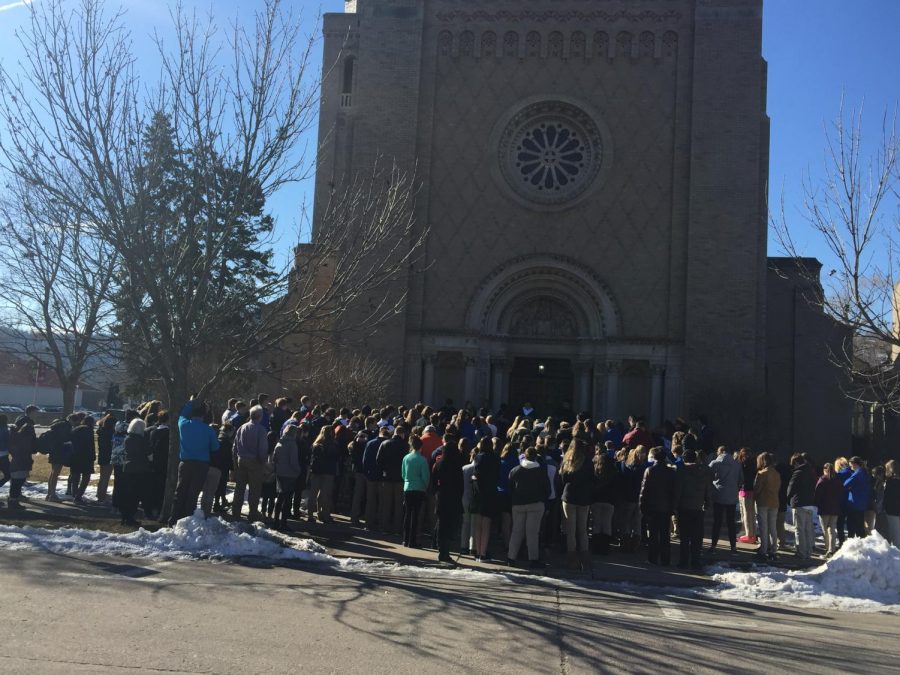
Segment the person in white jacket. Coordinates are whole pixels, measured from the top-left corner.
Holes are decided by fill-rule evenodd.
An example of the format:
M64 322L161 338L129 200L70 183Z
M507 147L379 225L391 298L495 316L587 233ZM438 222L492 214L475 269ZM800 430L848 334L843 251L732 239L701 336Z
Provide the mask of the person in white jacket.
M459 449L464 458L468 459L469 463L463 466L463 484L464 490L462 498L463 510L460 547L462 554L467 554L474 550L474 543L472 539L472 518L473 514L471 510L473 499L472 477L474 476L475 468L474 460L476 452L470 448L468 440L464 438L460 440Z

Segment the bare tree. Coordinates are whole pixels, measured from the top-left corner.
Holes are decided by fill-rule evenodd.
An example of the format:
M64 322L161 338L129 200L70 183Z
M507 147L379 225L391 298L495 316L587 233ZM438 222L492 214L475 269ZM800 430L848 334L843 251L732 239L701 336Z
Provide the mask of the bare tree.
M863 107L846 112L842 104L838 117L826 130L826 149L822 181L814 183L808 176L803 180L803 202L799 213L800 223L812 231L816 239L827 247L831 258L825 263L828 271L822 280L809 267L809 300L852 331L855 340L848 341L841 353L832 355L833 361L846 371L850 385L846 392L852 399L900 412L900 382L894 358L873 359L854 355L853 344L882 343L887 350L866 349L866 353L895 353L900 346L898 327L898 275L897 264L900 241L900 143L896 131L896 116L884 115L881 138L871 151L864 144L862 131ZM803 258L797 228L787 213L782 196L780 215L772 221L778 243L789 256Z
M288 383L297 391L302 391L318 402L327 402L335 406L360 407L367 404L378 406L386 401L392 368L368 355L353 353L340 354L334 353L316 363L302 376L289 379Z
M109 295L113 279L116 257L113 247L82 225L80 215L65 203L50 203L39 193L18 182L11 182L7 187L6 199L0 201L0 257L4 262L0 272L0 309L3 319L0 328L6 345L16 354L23 355L55 373L62 389L64 412L71 412L74 407L77 387L80 380L105 363L112 350L110 327L114 315Z
M240 368L253 367L258 356L297 332L333 334L347 310L366 306L373 320L390 315L399 299L374 300L409 265L421 239L414 234L412 177L394 166L360 178L337 196L294 268L274 269L270 248L272 224L264 209L266 198L279 188L311 174L316 156L303 151L302 140L314 123L320 87L308 63L314 40L302 34L298 19L277 0L268 0L250 28L238 24L226 33L177 6L173 11L174 45L158 42L162 73L154 88L142 86L135 74L130 40L119 15L105 16L101 0L82 0L79 9L68 10L62 0L50 0L30 6L31 24L22 34L25 79L0 69L0 117L8 128L0 148L0 169L77 211L99 237L115 247L119 262L115 299L123 344L132 365L157 378L170 407L178 410L192 392L202 400L222 378ZM179 439L172 433L165 514L169 513L177 475ZM193 368L194 360L211 353L218 355L214 368ZM206 373L203 382L191 379L198 372Z

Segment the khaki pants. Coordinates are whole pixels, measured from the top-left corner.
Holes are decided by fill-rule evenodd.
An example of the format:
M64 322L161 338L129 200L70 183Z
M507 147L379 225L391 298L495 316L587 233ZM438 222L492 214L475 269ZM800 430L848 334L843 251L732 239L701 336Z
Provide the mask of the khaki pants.
M210 466L207 472L206 479L202 488L201 507L205 516L209 517L212 511L212 506L221 476L221 469L216 467Z
M333 506L333 497L335 476L330 474L310 474L309 489L308 506L307 510L310 517L315 515L323 522L327 522L331 520L331 514Z
M833 554L837 549L836 541L837 535L836 526L838 515L821 515L819 516L827 554Z
M539 560L540 550L539 542L540 528L545 508L543 501L529 504L512 506L512 527L508 552L508 559L514 560L518 558L519 551L524 537L526 542L529 561Z
M249 521L254 522L259 520L259 502L264 473L264 464L257 459L238 458L235 474L235 489L232 507L232 514L234 518L240 518L244 499L245 490L249 485Z
M109 481L113 471L113 465L100 465L100 476L97 491L97 498L98 502L104 502L106 499L108 489Z
M793 509L794 520L796 536L796 553L799 558L804 559L810 558L812 553L815 535L814 531L812 511L806 508L800 507Z
M597 535L601 534L608 535L612 535L612 525L614 513L614 505L610 503L598 502L591 505L590 510L592 518L592 534Z
M403 482L395 482L383 481L381 484L380 522L382 531L390 533L396 533L400 532L402 527L403 511L402 505L403 501Z
M756 509L756 505L752 494L745 496L740 496L739 499L741 518L743 524L745 536L753 538L757 536ZM775 531L775 523L773 519L772 526L774 536L778 537Z
M761 554L775 553L777 549L777 532L776 525L777 513L777 508L757 507L754 505L759 517L759 541L760 545L759 552Z
M472 522L473 518L471 513L464 511L462 516L461 539L461 549L467 551L475 549L472 540Z
M381 485L380 481L366 480L366 495L365 518L366 529L371 530L377 530L379 525L378 518L381 491Z
M886 517L888 525L889 539L894 546L900 547L900 516L888 515Z
M577 543L577 551L586 552L589 550L588 536L587 528L588 516L590 512L590 506L586 505L582 506L569 504L563 501L562 506L566 522L567 552L572 553L576 551L576 541Z
M617 519L620 532L622 537L636 536L640 536L641 532L641 513L637 502L629 502L621 502L614 508L614 512Z

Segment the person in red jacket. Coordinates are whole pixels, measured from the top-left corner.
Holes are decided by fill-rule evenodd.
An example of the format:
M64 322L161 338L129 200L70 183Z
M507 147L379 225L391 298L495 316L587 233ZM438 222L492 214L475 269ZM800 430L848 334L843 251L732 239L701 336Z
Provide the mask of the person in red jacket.
M624 436L623 443L629 449L633 449L641 445L647 448L651 448L657 445L654 437L646 428L646 423L639 419L632 430Z

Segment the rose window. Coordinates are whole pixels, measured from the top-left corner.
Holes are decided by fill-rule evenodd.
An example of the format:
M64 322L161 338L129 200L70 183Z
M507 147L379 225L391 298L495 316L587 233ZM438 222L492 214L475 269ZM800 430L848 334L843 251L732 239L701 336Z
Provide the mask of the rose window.
M539 191L548 190L560 191L576 179L585 166L586 149L583 141L577 132L560 122L542 122L536 127L526 132L516 149L516 165L520 170L523 180Z
M519 196L536 203L546 205L564 204L577 198L590 187L600 170L602 154L602 140L596 124L589 115L572 104L556 101L549 101L529 105L513 116L500 137L499 157L501 173L509 187Z

